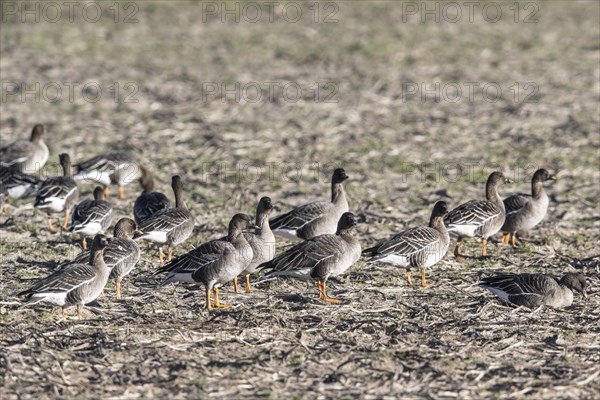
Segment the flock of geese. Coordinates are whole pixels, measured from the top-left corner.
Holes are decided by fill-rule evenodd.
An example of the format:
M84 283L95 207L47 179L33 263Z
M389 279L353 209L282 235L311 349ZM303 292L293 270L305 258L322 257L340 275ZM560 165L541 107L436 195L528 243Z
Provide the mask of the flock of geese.
M468 201L451 210L443 200L433 206L428 226L413 227L362 251L356 235L357 218L349 209L343 183L349 178L343 168L336 169L331 178L331 201L317 201L297 207L282 215L271 218L275 206L269 197L260 198L255 217L236 213L230 220L226 236L199 245L190 252L174 257L173 250L191 236L196 221L184 201L184 185L180 176L172 176L174 207L166 195L155 191L151 174L127 151L112 151L75 164L67 154L59 154L63 175L42 180L35 173L48 161L49 151L43 139L45 130L43 125L35 125L30 140L16 141L0 149L0 196L3 212L6 200L36 196L34 207L46 213L48 229L53 232L60 231L53 223L53 215L64 213L62 228L81 235L83 252L52 274L21 293L27 305L45 302L62 307L63 319L69 306L77 306L78 317L82 319L82 306L98 298L109 280L115 280L116 299L121 299L121 280L129 274L140 259L139 240L151 241L158 246L160 266L154 274L165 274L162 286L175 282L202 284L205 290L206 309L229 307L219 301L219 288L230 281L238 291L238 278L244 278L245 292L251 292L250 276L263 270L266 277L291 277L316 282L320 300L327 303L340 303L327 295L327 279L345 273L362 255L371 263L383 263L406 269L407 284L412 285L411 270L420 269L422 286L428 286L425 271L446 256L452 238L456 238L454 256L459 259L465 257L460 251L462 239L474 237L482 239L481 256L487 256L487 241L496 233L503 231L502 243L516 245L516 232L531 230L544 219L549 201L542 184L556 178L543 168L533 174L531 194L518 194L502 199L497 191L500 186L511 181L500 172L492 172L485 185L485 198ZM574 290L585 296L586 280L582 273L567 273L561 279L542 274L506 274L485 278L479 283L509 303L534 308L543 305L559 308L572 305ZM125 199L125 185L138 181L143 189L133 205L133 218L123 217L116 222L112 239L104 236L113 221L113 207L107 199L110 185L118 185L118 198ZM97 183L92 199L79 200L78 181ZM301 242L276 255L276 236ZM87 245L86 238L93 238L91 245Z

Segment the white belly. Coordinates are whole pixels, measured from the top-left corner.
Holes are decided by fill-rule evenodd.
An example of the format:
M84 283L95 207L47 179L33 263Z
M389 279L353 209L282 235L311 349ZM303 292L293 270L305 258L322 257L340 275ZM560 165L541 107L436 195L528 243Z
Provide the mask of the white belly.
M114 171L114 179L119 186L123 186L136 181L141 177L141 171L139 165L135 163L126 163L118 166Z
M401 255L391 254L384 257L383 257L373 261L376 261L404 267L409 265L409 261L407 257Z
M274 230L273 233L279 236L288 240L295 241L301 240L297 237L297 230L287 229L277 229L279 230Z
M20 185L12 188L8 190L8 196L15 199L19 199L25 195L30 188L31 187L30 183L25 185Z
M275 272L270 273L269 275L273 277L281 276L285 276L294 278L302 280L310 280L311 278L310 274L311 270L312 269L306 269L289 271Z
M448 227L449 231L457 233L459 236L466 237L474 237L476 229L481 225L452 225Z
M42 209L49 209L55 212L61 212L64 210L65 204L65 199L60 197L49 197L44 200L44 204L37 206L37 208Z
M167 232L163 231L152 231L154 232L150 232L145 236L142 239L150 241L157 243L165 243L168 241L167 236Z
M66 293L37 293L31 296L31 300L35 299L39 299L40 301L50 303L61 307L65 305Z
M90 223L84 226L79 226L74 229L74 232L79 233L86 236L93 236L100 233L104 233L104 231L100 223L94 222L95 223Z
M74 176L73 179L77 181L84 181L88 183L95 182L101 184L105 186L109 186L111 182L110 175L112 171L103 171L93 170L91 171L84 171Z

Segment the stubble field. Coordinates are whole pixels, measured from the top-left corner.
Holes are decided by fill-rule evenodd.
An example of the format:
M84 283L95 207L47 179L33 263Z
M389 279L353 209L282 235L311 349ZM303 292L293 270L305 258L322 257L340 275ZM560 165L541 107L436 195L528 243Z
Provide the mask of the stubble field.
M432 287L407 287L404 270L360 261L329 285L330 294L342 300L341 306L320 304L315 285L286 280L256 283L254 292L234 294L230 285L221 291L231 310L204 311L201 289L179 285L159 289L151 271L159 265L155 249L148 246L132 276L124 282L124 301L115 302L112 282L102 298L85 310L85 320L60 322L58 309L49 306L21 307L15 294L81 251L77 236L52 234L45 228L45 216L31 207L31 200L11 202L10 215L0 218L0 397L4 399L51 398L352 398L600 398L600 225L599 8L598 2L523 2L517 16L509 3L500 3L502 14L496 23L478 7L469 21L466 5L457 21L425 15L423 2L293 2L303 13L298 22L286 1L254 22L241 2L237 22L222 12L226 8L236 10L236 2L144 2L100 3L103 16L96 22L75 7L74 18L21 22L20 2L4 13L0 31L2 96L0 122L2 144L27 136L34 123L46 124L51 159L43 174L55 174L59 153L68 152L76 162L108 149L125 148L135 151L156 177L157 189L168 194L171 174L184 177L186 201L198 221L193 237L175 250L178 255L205 241L222 236L229 218L237 212L253 213L258 199L267 194L281 210L329 195L329 177L333 167L343 166L350 177L346 186L351 209L364 221L357 230L363 248L406 228L426 223L435 200L447 200L451 208L469 199L483 197L486 176L495 169L501 169L516 182L500 189L501 195L529 191L531 174L540 166L558 174L558 181L545 186L551 200L547 217L516 250L500 245L498 235L490 245L491 258L458 261L450 253L428 273ZM572 308L530 310L508 307L476 285L480 277L502 272L544 272L559 275L574 270L585 272L589 286L587 302L577 295ZM125 201L112 196L117 217L130 216L139 188L131 184ZM471 239L464 251L477 256L481 244ZM93 184L80 185L82 199L91 197Z

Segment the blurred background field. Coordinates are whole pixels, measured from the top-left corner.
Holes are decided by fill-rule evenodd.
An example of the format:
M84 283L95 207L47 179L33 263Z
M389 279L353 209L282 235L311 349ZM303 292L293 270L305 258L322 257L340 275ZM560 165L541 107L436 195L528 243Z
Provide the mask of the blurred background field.
M41 173L54 174L60 152L69 152L76 162L114 147L134 150L155 175L158 189L168 194L171 174L183 175L188 203L199 223L196 235L177 250L178 254L221 235L234 212L253 212L257 199L268 194L282 210L328 194L331 169L342 165L350 177L347 187L351 209L365 219L359 230L363 247L402 229L428 220L432 203L441 198L453 205L483 195L485 178L493 169L501 169L517 182L501 188L501 195L529 191L530 176L540 166L558 174L558 181L546 187L552 201L546 219L517 251L492 244L494 260L457 262L450 254L433 269L431 289L406 288L403 271L361 261L331 287L346 303L338 308L315 302L316 289L298 282L266 283L250 295L225 292L235 310L209 314L201 309L199 292L182 287L155 290L148 282L149 270L158 264L153 250L147 253L125 290L127 302L113 302L111 289L98 303L100 315L88 312L89 321L58 323L54 308L23 309L13 305L15 293L77 251L76 237L51 235L44 227L45 217L19 201L11 221L0 229L2 264L0 277L0 378L5 398L58 397L101 398L245 396L334 398L359 395L370 397L480 398L484 397L589 398L600 397L600 318L598 288L600 161L600 3L592 1L478 2L471 17L465 3L368 1L282 2L270 11L263 2L255 3L262 14L255 23L255 11L243 2L141 1L77 3L70 22L65 6L59 19L44 2L3 2L0 33L0 132L3 144L27 136L34 123L46 124L52 164ZM474 286L479 276L504 271L561 273L583 268L591 285L589 302L577 298L571 310L534 312L510 309ZM130 185L125 202L113 199L120 215L129 215L139 187ZM92 184L81 187L83 197L91 197ZM480 245L472 240L466 248L475 255Z

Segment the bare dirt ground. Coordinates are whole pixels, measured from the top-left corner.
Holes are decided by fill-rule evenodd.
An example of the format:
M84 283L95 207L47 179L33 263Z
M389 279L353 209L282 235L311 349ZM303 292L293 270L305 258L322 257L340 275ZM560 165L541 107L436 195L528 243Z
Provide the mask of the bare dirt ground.
M157 189L169 193L170 176L179 172L185 179L188 203L199 223L194 236L175 251L179 255L201 242L224 235L226 223L235 212L252 212L259 197L268 194L282 210L328 194L328 180L332 166L343 166L351 177L347 186L352 209L366 221L358 228L363 248L407 227L425 223L435 200L444 199L452 206L482 196L486 174L499 167L517 182L501 189L501 195L528 191L530 176L538 166L558 173L558 181L547 186L551 201L547 217L516 251L492 242L492 259L458 261L449 253L429 274L433 287L407 287L403 270L360 262L330 285L331 294L343 300L342 306L320 304L315 287L296 281L260 282L251 294L233 294L230 286L222 290L223 300L234 305L229 311L203 311L201 290L180 285L158 290L150 272L159 261L150 247L124 288L124 301L115 302L112 282L101 299L85 310L85 321L59 322L59 310L50 306L20 307L15 294L80 251L76 236L49 234L44 215L28 207L29 200L12 203L10 221L2 216L0 288L0 395L1 399L84 398L353 398L558 398L591 399L600 397L600 233L599 9L599 2L523 2L516 15L513 3L498 3L503 13L496 23L492 9L475 8L471 22L467 5L458 4L461 17L445 3L429 2L430 10L439 7L438 21L424 11L425 3L363 1L322 3L293 3L304 13L298 22L288 2L274 8L272 23L264 5L260 19L240 2L238 20L221 21L224 6L236 11L236 3L137 2L102 4L102 17L94 23L96 9L77 7L70 22L67 6L58 20L52 10L39 8L39 21L21 22L23 3L5 2L0 32L2 97L0 120L2 144L27 135L34 123L46 123L53 162L66 150L77 161L112 147L133 149L156 176ZM590 286L588 302L577 295L573 306L564 310L510 308L476 286L479 277L501 272L545 272L559 275L573 269L585 272ZM123 202L112 197L118 216L130 215L138 188L131 185ZM289 92L255 102L256 87L267 88L269 82ZM471 240L464 250L477 255L480 244ZM82 197L90 197L94 185L82 185ZM219 93L222 83L234 92Z

